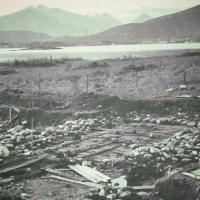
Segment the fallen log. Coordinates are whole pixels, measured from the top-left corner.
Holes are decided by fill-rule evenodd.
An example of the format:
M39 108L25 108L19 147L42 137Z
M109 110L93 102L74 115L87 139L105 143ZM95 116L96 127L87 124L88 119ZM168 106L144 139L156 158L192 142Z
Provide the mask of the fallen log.
M12 171L16 170L20 168L26 167L30 165L34 164L44 159L48 156L48 154L45 154L41 155L37 158L29 160L17 165L10 167L0 170L0 174L5 174Z
M74 183L80 184L83 185L90 187L97 187L98 188L102 186L100 184L96 184L91 182L83 182L67 178L65 178L58 176L52 175L48 177L51 177L49 178L57 179L63 181Z

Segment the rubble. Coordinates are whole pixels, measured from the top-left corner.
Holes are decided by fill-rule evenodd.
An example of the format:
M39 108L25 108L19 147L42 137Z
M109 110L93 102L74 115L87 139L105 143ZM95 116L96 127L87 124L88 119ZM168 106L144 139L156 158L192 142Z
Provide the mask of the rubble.
M200 161L200 132L197 130L188 129L188 128L183 131L176 134L169 138L165 139L159 143L154 143L153 145L145 146L134 144L129 145L130 151L126 156L126 162L129 166L129 170L128 172L130 179L134 179L135 181L138 179L142 180L143 178L154 177L160 177L165 174L166 174L168 170L171 170L177 167L182 167L188 164L192 163L196 163Z
M140 116L137 112L130 112L126 114L126 116L127 120L125 121L140 123L148 123L166 125L180 125L192 127L198 127L199 122L200 124L200 120L199 116L197 116L189 117L187 114L179 112L175 115L168 117L157 117L151 116L148 114L144 114Z
M50 126L43 129L31 129L26 127L26 119L19 125L9 128L1 126L0 145L0 163L4 164L4 161L13 157L19 157L23 156L31 161L35 156L42 155L44 152L52 154L46 159L54 163L62 162L66 164L73 164L82 163L84 167L78 169L79 171L87 165L92 166L94 163L90 160L82 160L92 156L102 154L106 151L111 151L116 148L122 147L127 150L124 154L116 158L103 158L104 162L98 165L100 168L105 170L115 166L115 159L117 164L124 167L128 171L125 171L127 176L128 184L135 185L141 184L143 180L156 179L160 178L171 170L185 166L190 163L196 163L200 161L200 149L199 116L188 117L187 115L180 112L173 116L167 117L156 117L149 114L139 114L136 112L131 112L122 117L116 112L111 111L97 115L86 117L81 116L78 114L70 120L67 120L60 125ZM117 137L114 136L107 142L105 147L92 152L83 152L81 157L81 148L78 156L72 152L66 152L64 148L77 143L81 142L82 137L104 130L104 128L110 129L124 122L128 123L133 122L133 124L140 123L142 127L146 127L149 135L149 141L148 145L135 143L128 139L126 143L118 142L117 138L121 137L121 132L117 131ZM96 197L104 199L129 199L133 198L138 199L145 198L149 195L144 186L140 191L117 184L109 184L104 188L99 189L99 183L93 183L83 182L79 180L74 180L64 176L60 172L59 176L52 175L51 178L68 182L81 184L87 186L98 187L86 197L93 200ZM182 131L176 133L172 136L159 142L151 142L155 136L150 131L158 125L179 125L187 127ZM131 134L138 134L135 129ZM8 182L15 180L11 179ZM7 180L3 178L4 182Z

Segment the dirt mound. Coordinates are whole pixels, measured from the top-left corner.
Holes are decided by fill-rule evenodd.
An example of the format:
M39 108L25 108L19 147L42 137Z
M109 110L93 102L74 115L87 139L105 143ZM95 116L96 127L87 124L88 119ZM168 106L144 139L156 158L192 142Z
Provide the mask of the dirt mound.
M154 113L162 115L172 114L177 113L180 109L184 112L195 114L196 113L200 113L200 103L200 99L196 98L191 99L187 100L178 99L172 100L173 99L157 100L137 100L133 101L122 99L116 96L102 95L91 93L88 94L84 93L77 97L72 103L71 107L74 109L93 109L97 107L99 105L101 105L103 109L108 109L117 111L119 113L124 114L131 111L136 111L140 113L145 111L147 113Z
M200 192L199 187L200 181L194 180L193 178L187 177L181 174L176 174L171 176L160 179L156 185L154 193L155 194L153 198L151 199L158 200L156 199L171 200L195 200L200 198Z

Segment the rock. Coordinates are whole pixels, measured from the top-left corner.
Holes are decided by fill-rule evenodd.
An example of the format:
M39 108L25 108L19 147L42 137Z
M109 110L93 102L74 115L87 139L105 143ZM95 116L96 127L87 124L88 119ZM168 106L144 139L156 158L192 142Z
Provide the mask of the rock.
M110 194L106 196L106 199L109 200L113 200L118 196L115 194Z
M17 136L16 141L17 143L21 143L24 138L23 136Z
M130 148L134 150L135 149L139 147L141 145L137 144L130 144L129 147Z
M32 196L26 193L22 193L20 194L21 198L27 199L25 198L30 198Z
M151 118L150 123L154 123L155 124L157 120L156 119L152 119Z
M10 148L10 150L15 148L13 144L9 143L5 145L9 150Z
M125 191L123 192L118 196L123 199L123 198L127 198L131 196L131 192L129 191Z
M192 159L188 158L183 158L181 161L184 163L191 163Z
M151 122L149 121L152 120L148 117L145 118L141 121L145 123Z
M26 156L31 156L32 154L32 152L30 151L28 151L23 154Z
M104 106L100 105L99 105L95 108L100 109Z
M2 145L0 145L0 157L7 158L8 156L9 158L10 152L6 146Z
M197 125L196 122L193 122L191 121L186 124L191 127L195 127Z
M22 125L26 125L28 123L25 119L23 122L22 120Z
M100 197L105 197L106 195L106 190L103 188L101 188L99 194Z
M146 192L143 191L135 193L139 196L144 197L145 197L149 194Z
M140 122L141 120L141 118L139 117L136 118L132 121L136 122Z

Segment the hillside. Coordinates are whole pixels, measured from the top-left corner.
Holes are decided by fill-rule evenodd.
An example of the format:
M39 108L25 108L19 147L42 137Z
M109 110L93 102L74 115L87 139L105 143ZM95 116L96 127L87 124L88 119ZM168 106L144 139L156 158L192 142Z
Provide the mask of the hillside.
M124 44L137 43L146 42L144 43L153 42L159 42L161 41L170 42L189 41L187 40L200 41L200 5L183 11L168 15L156 18L143 23L134 23L123 25L116 27L112 28L108 30L95 35L87 36L88 37L71 38L67 37L57 38L57 41L61 41L70 44L87 44L85 45L92 44Z
M0 43L28 43L42 41L52 38L50 36L45 34L39 33L28 31L0 31Z
M120 25L121 23L110 15L106 14L94 16L85 16L69 12L61 9L55 8L50 8L41 5L36 7L31 6L24 9L20 11L4 16L0 17L0 31L30 31L42 33L47 34L53 36L64 36L62 35L78 36L90 34L94 34L108 29L112 27Z

